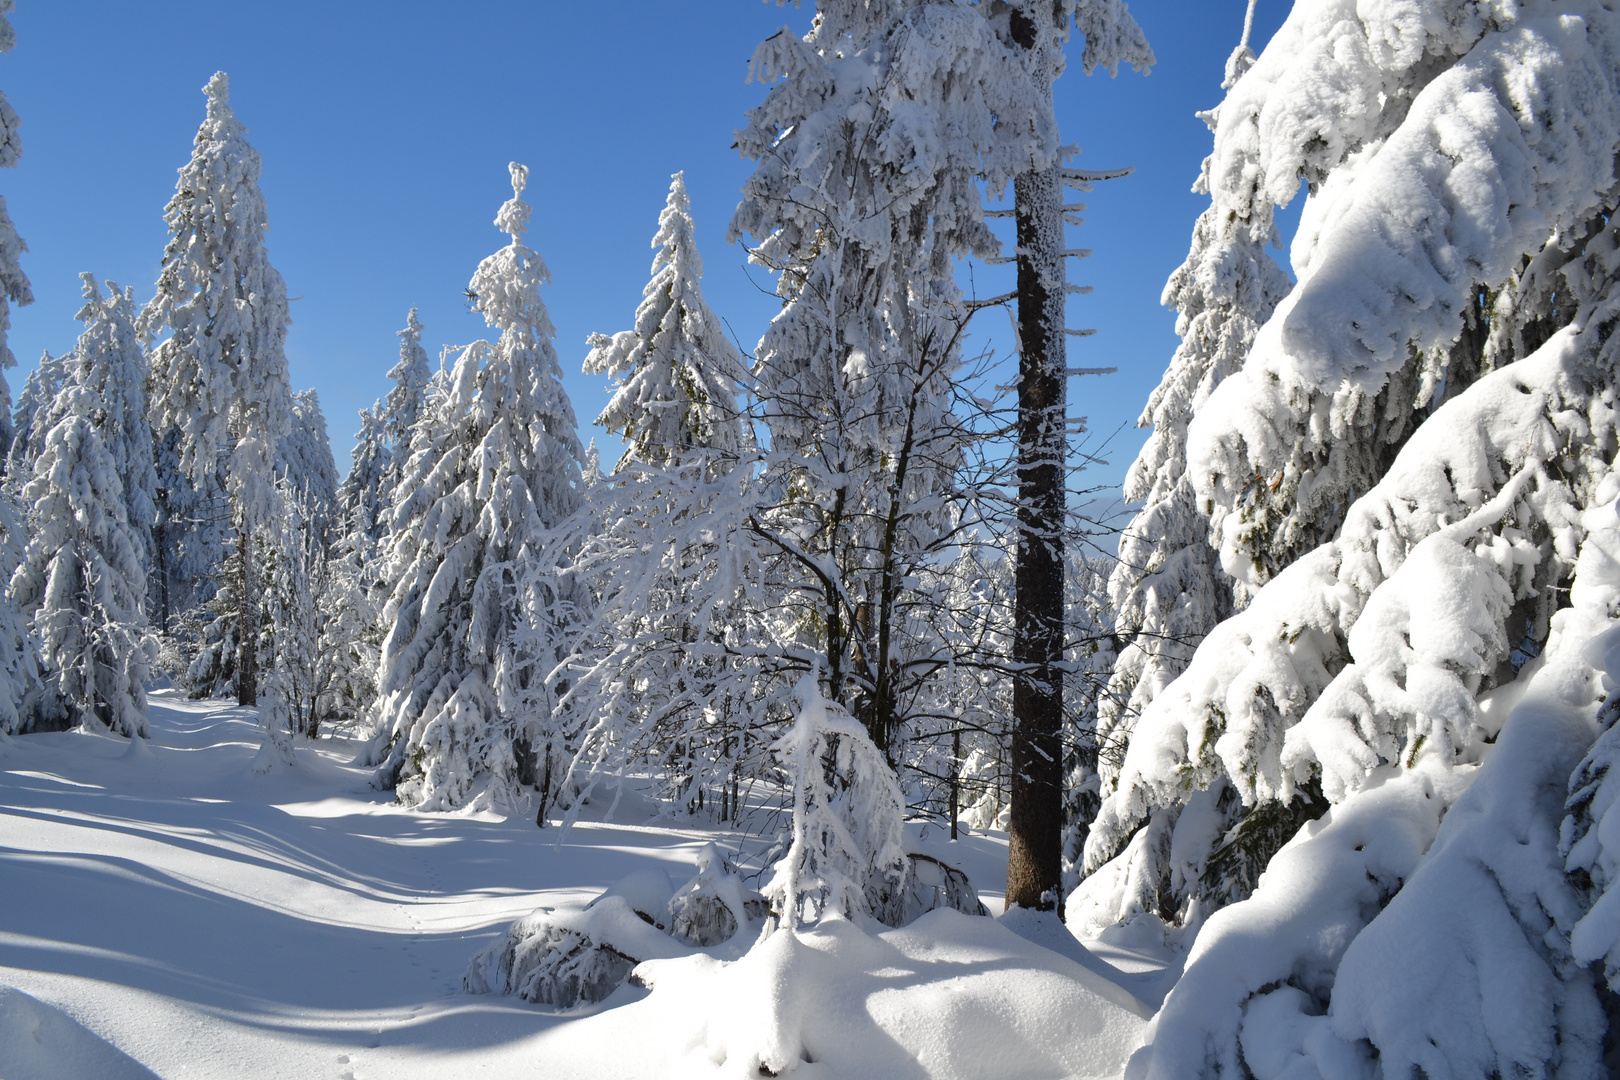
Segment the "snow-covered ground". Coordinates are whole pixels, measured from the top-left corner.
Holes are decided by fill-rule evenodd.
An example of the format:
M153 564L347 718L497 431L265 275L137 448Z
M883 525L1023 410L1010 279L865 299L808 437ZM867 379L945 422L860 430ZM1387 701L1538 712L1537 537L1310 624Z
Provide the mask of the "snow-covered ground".
M800 1076L1057 1076L1118 1074L1148 1011L1120 987L1150 1001L1160 996L1157 952L1122 941L1098 950L1130 973L1108 982L1079 965L1115 972L1054 926L1021 928L1059 951L1034 946L999 923L938 911L908 928L871 938L846 925L797 937L722 969L704 957L653 968L651 990L627 986L596 1008L560 1015L509 997L468 995L460 982L470 959L513 920L542 905L583 901L634 870L660 865L679 883L704 843L758 848L759 839L715 829L636 824L646 807L621 805L616 822L579 822L563 839L520 818L406 812L367 785L369 770L349 765L356 747L340 739L298 748L299 767L255 776L250 767L261 742L251 711L154 694L151 743L80 732L23 736L0 744L0 1074L9 1080L120 1077L647 1077L741 1072L752 1040L797 1039L811 1061L795 1063ZM1005 863L1004 839L978 834L948 847L996 912ZM948 843L935 828L922 845L945 856Z

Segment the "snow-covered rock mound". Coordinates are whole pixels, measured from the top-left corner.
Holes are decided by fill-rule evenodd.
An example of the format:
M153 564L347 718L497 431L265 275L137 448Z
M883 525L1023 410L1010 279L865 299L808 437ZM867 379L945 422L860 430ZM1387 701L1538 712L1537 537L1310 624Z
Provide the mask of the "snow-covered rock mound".
M1122 989L1050 950L1028 942L995 921L937 909L904 928L868 935L845 919L825 918L813 930L777 930L734 963L703 955L642 963L633 977L653 990L647 1000L616 1011L615 1023L633 1024L663 1044L689 1075L749 1077L790 1073L799 1077L1072 1078L1117 1076L1142 1038L1147 1010Z

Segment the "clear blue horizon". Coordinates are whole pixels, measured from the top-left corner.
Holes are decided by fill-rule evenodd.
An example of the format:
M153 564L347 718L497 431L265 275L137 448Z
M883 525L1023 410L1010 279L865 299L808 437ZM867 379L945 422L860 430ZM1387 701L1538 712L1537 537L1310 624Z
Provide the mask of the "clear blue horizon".
M216 69L230 73L233 106L262 157L271 256L295 300L287 349L293 386L319 391L340 473L347 470L357 411L385 393L408 308L418 306L430 353L486 335L461 295L478 261L505 242L492 217L509 192L507 161L530 165L531 242L554 276L546 299L583 440L596 438L609 465L619 444L591 423L608 398L602 378L579 373L587 334L628 328L649 273L652 237L672 172L685 170L705 266L704 293L749 351L777 308L770 277L724 237L740 186L752 168L731 149L732 134L765 90L746 81L753 47L785 23L802 33L812 10L744 0L602 6L481 2L451 8L412 1L334 4L295 0L276 5L168 0L158 9L103 0L20 0L13 18L19 45L0 62L0 85L22 118L21 167L0 172L0 191L30 251L22 257L37 303L12 312L13 394L44 348L61 354L76 341L81 270L134 287L138 303L150 298L167 233L161 217L204 111L203 85ZM1245 0L1200 4L1139 1L1133 7L1159 57L1152 74L1082 75L1076 62L1057 87L1064 141L1081 146L1083 168L1135 167L1133 176L1099 186L1071 243L1095 254L1070 267L1070 279L1096 291L1071 300L1070 325L1099 331L1069 344L1072 366L1119 367L1119 374L1071 382L1071 414L1089 417L1094 445L1109 439L1085 483L1116 489L1147 434L1133 426L1175 347L1174 314L1158 304L1165 279L1185 256L1192 225L1207 200L1189 192L1211 140L1195 113L1219 102L1222 66L1241 33ZM1260 0L1253 40L1258 51L1288 11L1285 0ZM1009 346L1007 318L990 310L973 330L980 345ZM970 267L980 296L1010 288L1011 267Z

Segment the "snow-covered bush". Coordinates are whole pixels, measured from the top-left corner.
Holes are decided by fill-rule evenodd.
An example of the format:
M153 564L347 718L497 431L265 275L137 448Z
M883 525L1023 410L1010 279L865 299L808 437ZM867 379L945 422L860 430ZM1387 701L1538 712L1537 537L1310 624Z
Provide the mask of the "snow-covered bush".
M642 870L620 881L585 905L540 909L513 924L504 934L473 958L464 977L464 986L472 993L500 992L561 1009L601 1001L623 984L639 961L691 955L701 950L729 958L740 956L757 935L766 905L728 866L712 844L699 851L696 876L677 891L662 870Z
M715 845L707 843L696 858L696 876L669 897L667 904L667 930L673 937L688 944L701 947L718 945L733 938L742 927L749 927L762 921L766 914L766 902L763 897L747 888L741 877L728 865Z
M797 691L802 706L795 724L773 748L792 787L792 820L789 847L764 891L783 926L790 930L831 916L860 921L882 918L899 907L907 865L902 837L903 801L893 771L864 729L839 706L825 699L813 675L803 678Z

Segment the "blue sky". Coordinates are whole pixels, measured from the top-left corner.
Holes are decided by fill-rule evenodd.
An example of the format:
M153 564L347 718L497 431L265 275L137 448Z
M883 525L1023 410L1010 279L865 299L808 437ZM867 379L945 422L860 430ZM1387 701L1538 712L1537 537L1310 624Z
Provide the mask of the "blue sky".
M23 119L21 167L0 172L0 191L31 251L23 257L37 303L13 312L14 393L42 350L66 351L76 338L80 270L134 286L138 303L150 297L166 235L161 215L205 108L201 88L215 69L230 73L233 105L263 158L271 256L295 300L288 350L293 386L319 390L341 472L346 470L357 411L384 393L407 309L419 306L430 350L484 336L483 320L467 311L462 292L478 261L505 242L491 221L509 191L508 160L530 165L531 241L554 275L547 301L583 439L606 398L601 378L578 373L587 333L628 327L650 267L649 241L673 171L685 169L706 268L705 295L750 349L776 308L768 277L723 240L748 165L730 147L732 134L764 89L745 80L754 45L785 23L803 31L811 10L747 0L578 4L541 0L472 0L451 6L406 0L160 0L17 0L17 50L0 60L0 85ZM1210 138L1195 112L1219 102L1221 70L1242 29L1244 0L1136 0L1132 7L1159 56L1151 76L1068 73L1058 84L1059 121L1083 168L1136 167L1134 176L1098 187L1072 243L1096 252L1069 272L1096 292L1070 300L1070 325L1099 331L1069 345L1072 366L1118 366L1119 374L1071 382L1071 410L1102 436L1122 427L1089 481L1116 486L1146 436L1133 425L1176 345L1173 314L1158 305L1164 280L1185 255L1192 224L1206 200L1189 192ZM1259 0L1254 43L1261 46L1288 11L1284 0ZM1011 267L973 269L980 296L1010 288ZM994 346L1009 344L1006 317L987 311L977 333Z

